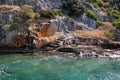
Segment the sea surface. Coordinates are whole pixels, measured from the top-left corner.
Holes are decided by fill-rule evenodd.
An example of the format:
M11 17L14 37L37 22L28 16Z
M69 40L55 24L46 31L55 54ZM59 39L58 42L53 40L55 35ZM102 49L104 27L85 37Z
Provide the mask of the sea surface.
M120 80L120 60L102 59L79 59L79 60L64 58L65 57L51 56L38 56L40 57L35 56L17 55L0 55L0 80Z

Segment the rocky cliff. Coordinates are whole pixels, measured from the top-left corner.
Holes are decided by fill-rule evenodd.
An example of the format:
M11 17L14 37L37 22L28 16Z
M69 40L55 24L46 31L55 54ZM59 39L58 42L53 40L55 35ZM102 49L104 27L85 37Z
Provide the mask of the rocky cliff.
M45 18L41 16L40 18L33 18L34 14L38 13L39 14L41 13L39 12L46 10L46 11L49 10L59 9L64 11L65 12L63 9L63 1L65 0L21 0L4 0L0 1L0 36L0 47L9 47L14 48L23 47L36 48L40 48L45 45L58 39L68 37L72 36L67 34L74 32L76 30L92 30L96 29L98 25L96 20L94 18L90 17L84 12L84 14L76 15L78 16L74 15L71 16L67 14L67 16L63 16L57 15L53 18L51 19L45 19ZM104 21L104 17L102 13L96 8L91 4L84 2L86 1L80 0L81 5L86 9L89 9L95 13L100 21ZM20 14L18 13L22 10L22 6L24 6L25 5L30 5L33 7L31 12L27 12L27 15L23 10L23 12L22 16ZM44 14L45 16L49 16L57 13L49 13L49 12ZM11 28L12 25L12 30L8 30ZM29 15L31 16L33 17L29 17ZM72 35L73 37L74 39L74 35ZM17 25L17 29L16 27ZM26 11L26 8L25 9ZM31 13L33 14L30 14Z

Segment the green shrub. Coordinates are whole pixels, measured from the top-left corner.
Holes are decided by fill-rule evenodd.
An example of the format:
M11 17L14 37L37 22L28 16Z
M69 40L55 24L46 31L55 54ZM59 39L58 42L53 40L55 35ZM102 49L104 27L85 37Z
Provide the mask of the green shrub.
M105 3L103 3L103 7L106 8L111 7L109 3L107 2Z
M99 10L101 10L105 12L111 17L116 18L114 19L119 19L120 17L120 3L119 5L120 1L120 0L86 0L86 2L90 2L89 3L94 5L92 6L94 6ZM113 24L117 24L119 23L115 23ZM111 21L111 20L110 19L110 21Z
M53 11L55 15L63 16L67 16L67 14L66 14L60 9L54 9Z
M103 25L101 24L103 23L99 20L95 21L97 22L97 26Z
M102 0L86 0L89 2L94 4L96 8L96 6L99 7L97 6L101 7L104 7L105 8L110 6L111 5L107 2Z
M12 22L9 28L9 31L17 30L19 26L18 23L14 22Z
M112 23L114 27L115 25L117 29L120 29L120 19L117 20Z
M21 11L19 12L26 14L31 13L29 12L33 12L33 7L29 5L24 5L21 7Z
M99 7L100 6L96 3L94 3L93 6L98 9Z
M55 15L62 16L67 16L67 14L65 14L62 10L58 9L55 9L51 10L41 10L40 13L41 17L49 19L55 18L57 16Z
M90 18L94 19L96 21L97 25L98 26L102 24L102 23L99 19L97 15L91 10L87 9L86 11L86 15Z
M40 13L41 17L49 19L55 18L55 13L51 10L44 10L40 11Z
M97 21L98 20L98 16L91 10L87 9L86 11L86 15L91 18Z
M82 6L80 1L78 0L64 0L62 6L62 7L68 15L73 16L71 15L80 16L85 12L85 8Z
M40 14L39 13L35 13L35 19L39 19L40 18Z
M107 32L106 34L106 38L107 37L111 39L115 38L114 37L113 33L111 32Z
M104 4L102 0L96 0L96 3L100 6L98 7L103 7Z
M88 2L92 3L96 2L96 0L85 0Z
M101 7L101 10L105 12L106 12L106 9L103 7Z
M110 14L110 16L117 18L117 19L120 18L120 12L116 10L113 10Z

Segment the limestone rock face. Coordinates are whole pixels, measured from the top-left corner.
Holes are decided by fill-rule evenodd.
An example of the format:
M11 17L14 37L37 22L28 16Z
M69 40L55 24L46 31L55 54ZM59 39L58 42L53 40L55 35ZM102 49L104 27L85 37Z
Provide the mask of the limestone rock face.
M39 48L45 45L58 39L59 39L59 38L62 34L57 33L57 29L55 25L55 27L51 25L51 23L45 21L43 22L28 22L24 23L28 25L21 25L18 30L9 31L7 30L2 26L0 26L0 35L3 35L1 36L0 37L0 47L8 47L12 48L25 47L35 48Z
M88 17L84 14L80 17L73 17L76 22L76 23L81 24L79 23L83 24L84 27L82 27L82 30L86 30L95 29L97 25L96 21Z
M30 24L30 26L28 27L30 34L30 35L33 39L32 44L34 44L36 48L40 48L45 45L56 40L60 38L60 36L61 36L63 35L58 32L57 31L57 26L53 26L50 22L44 22L40 24L38 23L34 24L36 23Z
M24 23L26 24L21 24L21 26L18 30L10 31L6 30L4 26L1 26L0 29L1 30L0 33L2 36L0 38L0 44L4 45L8 47L10 46L11 47L31 47L40 48L45 45L58 39L63 36L64 36L67 38L68 36L71 37L68 35L65 36L66 33L70 33L68 32L73 31L80 29L84 28L83 27L87 29L87 27L82 25L79 25L73 20L68 19L70 18L57 16L56 19L54 19L47 21L29 21Z
M102 12L97 9L92 5L88 3L83 0L81 2L83 5L84 6L89 9L93 11L99 18L102 22L104 19L104 15L103 17Z
M54 26L58 32L65 32L70 31L74 31L76 28L75 22L64 16L63 17L57 16L56 19L54 19L50 20L51 24L51 26Z
M20 7L18 6L12 6L4 5L0 7L0 24L7 24L13 21L17 15L16 16L16 12L20 10Z
M80 17L74 17L71 19L64 16L56 16L56 19L52 19L48 21L36 21L38 20L33 21L29 21L19 25L21 26L16 30L11 31L7 30L5 26L3 25L8 25L12 23L16 17L16 11L20 9L20 6L27 4L33 6L33 9L34 7L35 11L42 10L53 9L57 8L58 9L62 7L62 1L65 1L63 0L0 0L0 4L9 5L4 7L0 9L0 36L0 47L10 47L14 48L22 47L39 48L40 48L45 45L58 39L63 36L68 37L69 35L66 36L64 35L72 31L79 30L91 30L96 28L96 21L95 21L92 19L91 19L85 15L83 15ZM92 6L88 4L83 3L83 5L88 7L96 13L102 21L102 16L98 10L97 10ZM12 5L14 6L11 6Z
M115 38L115 41L120 41L120 30L116 29L114 29L110 32L112 32Z
M22 46L21 42L18 42L20 41L16 38L18 38L17 33L16 31L6 31L5 29L1 28L0 29L0 35L3 35L1 36L0 37L0 45L1 43L0 47L20 47L21 44Z
M82 17L78 18L75 18L71 19L64 16L63 17L57 16L56 19L54 19L50 20L51 26L55 27L58 32L66 32L78 30L92 30L96 28L96 22L95 21L91 19L86 16L85 16L84 20Z
M1 14L0 17L0 23L2 24L6 24L12 22L15 18L16 14L14 13L3 13L5 14Z

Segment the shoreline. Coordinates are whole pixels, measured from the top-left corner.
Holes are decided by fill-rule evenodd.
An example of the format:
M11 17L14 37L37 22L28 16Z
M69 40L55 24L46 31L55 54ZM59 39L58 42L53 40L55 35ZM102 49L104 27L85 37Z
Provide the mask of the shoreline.
M103 40L101 40L96 38L88 37L72 36L72 38L67 38L59 39L55 41L45 45L42 47L38 49L36 48L32 49L34 48L25 47L19 48L10 48L8 47L0 48L0 55L15 54L20 54L37 55L55 55L64 56L72 58L95 58L93 57L98 58L110 58L108 57L113 58L120 58L120 43L118 42Z
M5 55L14 54L12 55L16 54L20 55L33 56L56 56L68 58L73 59L87 59L92 58L105 59L103 58L110 59L114 59L112 60L120 59L120 49L102 49L102 47L100 51L100 48L101 47L90 45L82 45L82 47L77 47L77 49L69 46L59 47L58 49L54 50L47 51L38 49L27 49L23 48L25 49L19 48L10 49L6 48L6 50L4 47L4 50L0 48L0 55ZM96 50L99 50L98 52L94 51Z

